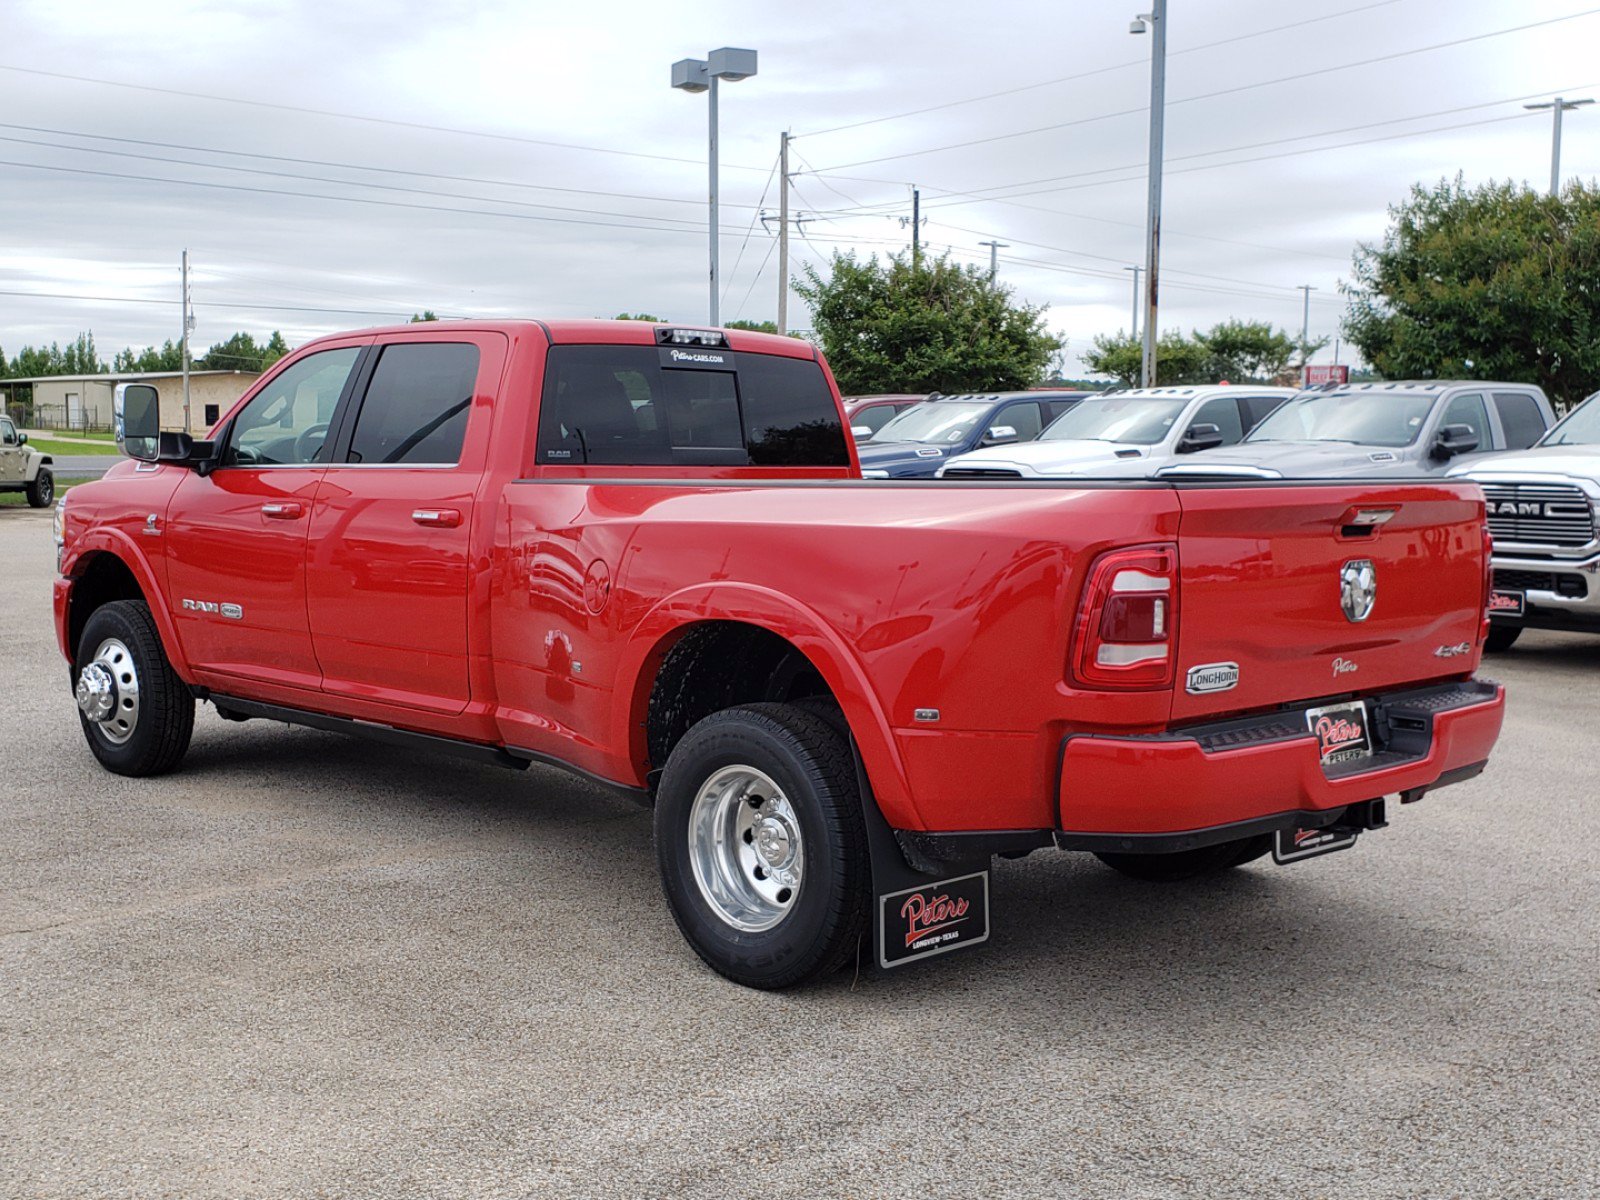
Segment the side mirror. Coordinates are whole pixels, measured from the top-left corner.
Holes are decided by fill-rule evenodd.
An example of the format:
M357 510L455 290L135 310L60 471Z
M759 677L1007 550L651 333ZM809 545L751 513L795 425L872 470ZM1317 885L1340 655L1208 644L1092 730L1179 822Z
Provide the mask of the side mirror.
M870 437L874 431L870 426L864 425L851 425L851 434L855 440L863 440Z
M1479 446L1479 435L1469 426L1464 424L1452 424L1441 427L1433 444L1431 452L1433 457L1444 460L1476 450Z
M1014 443L1019 440L1016 428L1009 425L996 425L989 428L983 442L989 446Z
M1192 453L1222 446L1224 439L1219 426L1211 423L1198 423L1190 426L1181 437L1177 446L1177 453Z
M160 446L159 393L154 386L139 384L118 384L115 389L113 412L116 443L121 452L131 458L144 462L157 462Z
M28 442L28 434L24 432L19 432L17 436L17 445L26 445Z

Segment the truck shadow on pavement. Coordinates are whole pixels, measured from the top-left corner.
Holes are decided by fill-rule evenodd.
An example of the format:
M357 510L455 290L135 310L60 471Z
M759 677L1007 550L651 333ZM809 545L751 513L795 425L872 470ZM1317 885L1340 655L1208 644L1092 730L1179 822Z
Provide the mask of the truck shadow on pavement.
M1413 975L1416 962L1443 972L1460 971L1473 950L1471 938L1408 916L1402 874L1391 864L1375 878L1364 846L1282 869L1267 859L1210 879L1161 885L1126 879L1085 854L1040 851L1021 861L996 860L992 881L992 938L987 946L895 971L877 971L863 946L862 969L771 1000L785 1009L889 995L924 1011L956 1004L970 1018L973 992L1011 1011L1040 1006L1059 1011L1064 1026L1154 1022L1146 1031L1212 1019L1235 1022L1251 1007L1289 1004L1329 1014L1401 997L1396 974ZM701 965L678 936L657 885L649 812L603 789L543 766L518 772L258 721L224 727L204 718L179 780L198 785L223 808L313 824L321 835L347 842L358 862L368 843L407 844L422 858L439 846L439 859L516 859L507 890L561 897L553 908L516 912L515 921L555 923L528 932L586 946L598 956L629 959L633 973L691 988L733 989Z

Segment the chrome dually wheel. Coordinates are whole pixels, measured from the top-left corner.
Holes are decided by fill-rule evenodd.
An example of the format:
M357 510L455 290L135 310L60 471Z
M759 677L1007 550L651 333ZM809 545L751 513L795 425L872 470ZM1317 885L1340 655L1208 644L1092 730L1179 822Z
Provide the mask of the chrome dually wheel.
M114 745L125 744L137 728L140 712L139 678L132 653L119 638L107 638L96 648L92 660L80 670L74 693L77 705L87 721L95 725L101 735Z
M687 829L690 863L700 892L713 911L730 926L747 933L771 929L790 913L801 886L804 869L804 842L800 824L788 797L771 777L755 767L740 764L725 767L711 775L700 788L693 803Z

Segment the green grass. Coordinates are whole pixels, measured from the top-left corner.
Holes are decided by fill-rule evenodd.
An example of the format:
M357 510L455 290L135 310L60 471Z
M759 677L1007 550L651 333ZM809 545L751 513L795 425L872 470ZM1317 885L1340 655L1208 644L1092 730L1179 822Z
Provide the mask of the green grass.
M28 445L42 453L60 456L87 455L114 456L120 454L114 442L79 443L58 441L44 438L30 438Z
M65 430L58 429L48 431L57 437L89 439L114 443L115 439L114 433L107 431L88 432L79 430Z

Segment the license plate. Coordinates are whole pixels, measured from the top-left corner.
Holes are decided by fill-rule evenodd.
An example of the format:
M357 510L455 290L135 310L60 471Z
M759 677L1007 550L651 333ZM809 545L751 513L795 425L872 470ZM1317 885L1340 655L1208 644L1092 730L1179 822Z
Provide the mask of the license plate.
M1489 611L1491 616L1520 617L1524 615L1525 601L1525 593L1521 591L1497 590L1491 592Z
M1273 860L1279 865L1348 848L1354 845L1358 835L1355 831L1334 831L1324 828L1307 829L1295 827L1276 831L1272 853Z
M987 870L970 875L880 896L879 963L886 968L982 943L989 938Z
M1368 757L1373 751L1367 723L1367 712L1364 702L1357 701L1308 710L1306 714L1307 727L1318 739L1321 761L1324 765Z

